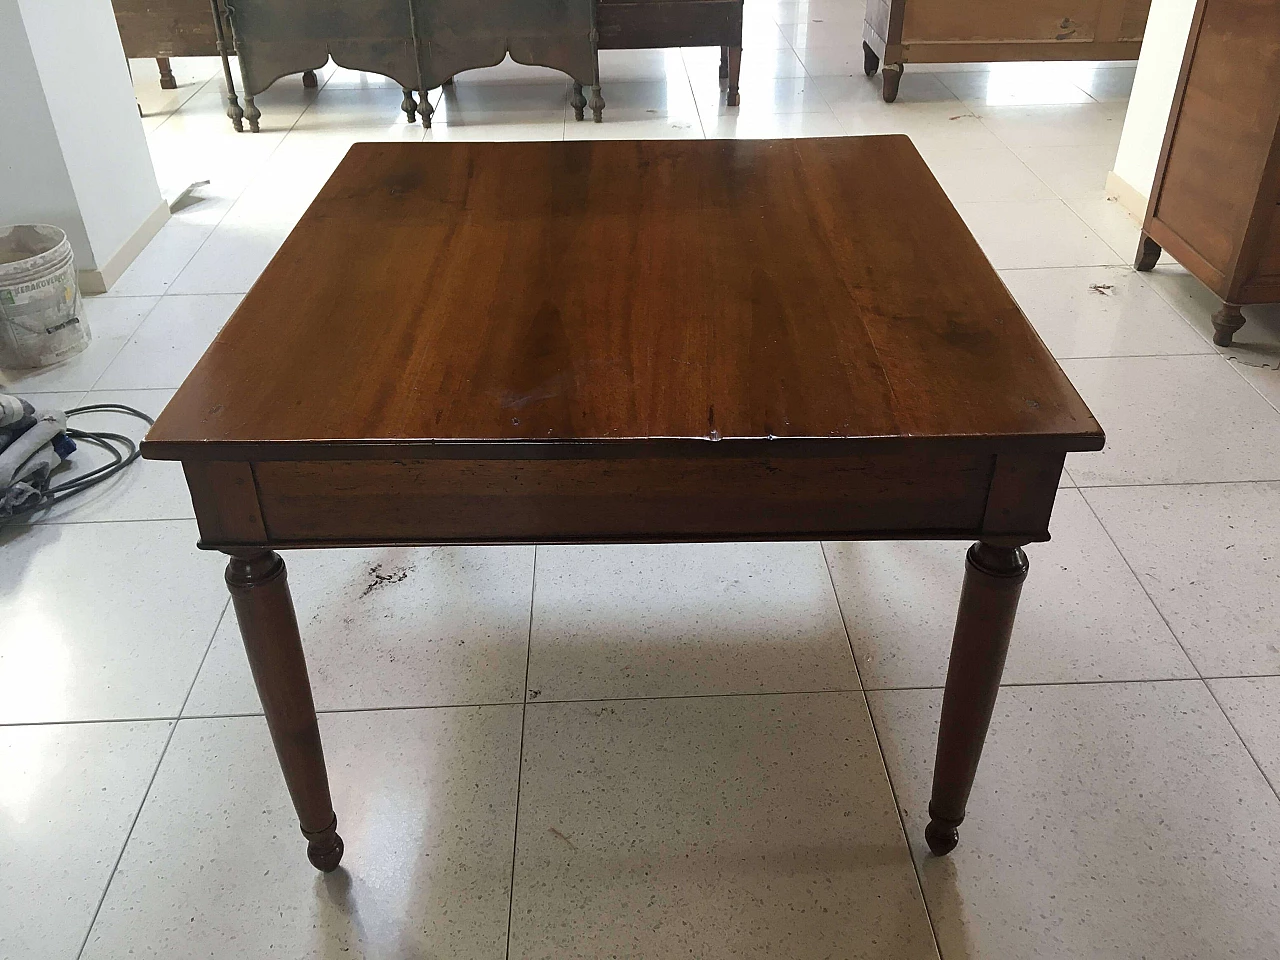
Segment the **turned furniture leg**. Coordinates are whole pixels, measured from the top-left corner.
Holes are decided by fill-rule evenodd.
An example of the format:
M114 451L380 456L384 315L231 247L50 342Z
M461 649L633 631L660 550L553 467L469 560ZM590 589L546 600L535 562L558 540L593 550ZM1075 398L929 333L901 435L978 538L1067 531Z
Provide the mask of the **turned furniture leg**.
M257 108L253 96L245 96L245 102L246 108L244 112L244 116L248 121L251 133L256 133L260 132L260 123L261 111Z
M317 76L313 70L305 70L302 75L302 79L303 87L307 89L312 89L317 88L318 84Z
M243 132L243 121L244 113L238 101L230 65L222 13L219 6L219 0L211 0L212 13L214 21L217 51L221 60L226 88L228 105L226 112L236 132Z
M576 81L573 84L573 91L571 99L571 104L574 110L576 120L580 121L584 120L585 113L584 112L587 105L587 100L583 93L583 85Z
M728 50L728 46L720 46L721 58L719 68L719 79L727 79L729 75Z
M966 555L966 572L957 617L943 701L926 840L934 855L948 854L958 843L957 829L963 820L997 696L1021 589L1028 570L1027 558L1021 547L1007 547L975 542Z
M308 858L315 867L327 873L337 868L343 853L343 842L337 831L320 735L305 661L283 559L273 551L249 551L231 554L225 575L248 658L284 778L308 844Z
M739 86L742 48L739 46L728 48L728 89L726 101L727 106L735 107L740 105Z
M170 58L166 57L155 58L159 69L160 79L160 85L162 89L176 89L178 85L172 71Z
M880 58L871 46L864 41L863 43L864 57L864 74L869 77L874 75L880 67Z
M603 110L606 104L601 95L601 87L598 83L592 86L592 93L589 102L593 117L593 121L598 123L602 122L602 116Z
M419 93L419 103L418 110L423 127L428 129L431 127L434 110L428 99L428 94L426 90L421 90Z
M1135 259L1135 270L1143 272L1150 271L1154 269L1162 253L1162 247L1143 232L1140 238L1138 249Z
M417 115L417 102L414 97L414 92L411 88L403 87L402 90L403 95L401 107L405 114L409 123L416 123Z
M1227 347L1231 346L1234 334L1246 323L1240 305L1225 302L1220 310L1213 315L1212 320L1214 330L1213 342L1220 347Z
M891 64L883 64L882 77L883 85L882 98L885 103L892 103L896 100L904 70L903 63Z

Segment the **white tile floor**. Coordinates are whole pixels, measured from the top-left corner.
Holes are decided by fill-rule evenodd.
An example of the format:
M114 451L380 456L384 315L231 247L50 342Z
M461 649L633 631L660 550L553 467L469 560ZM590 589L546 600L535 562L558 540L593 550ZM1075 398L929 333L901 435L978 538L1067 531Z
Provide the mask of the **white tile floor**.
M960 848L940 861L920 849L937 711L964 544L932 543L346 551L290 558L347 854L343 871L323 879L307 865L229 614L217 557L200 554L180 470L150 462L72 506L0 538L0 958L245 957L586 957L1280 958L1280 751L1280 560L1280 310L1255 310L1230 351L1208 341L1212 296L1171 261L1140 277L1129 268L1139 229L1102 187L1123 123L1132 64L945 65L909 69L892 107L861 72L859 0L748 0L741 108L723 106L714 49L604 54L605 124L575 123L562 76L513 64L460 76L428 133L403 121L394 83L329 67L317 92L288 77L261 98L263 133L233 135L225 118L216 60L175 61L180 89L160 92L152 63L133 64L156 168L167 196L208 179L109 293L87 303L94 344L73 362L32 375L0 374L0 386L58 406L113 399L158 411L243 295L353 140L822 136L904 132L913 137L1015 295L1109 432L1107 450L1070 459L1049 545L1037 545L1001 698Z

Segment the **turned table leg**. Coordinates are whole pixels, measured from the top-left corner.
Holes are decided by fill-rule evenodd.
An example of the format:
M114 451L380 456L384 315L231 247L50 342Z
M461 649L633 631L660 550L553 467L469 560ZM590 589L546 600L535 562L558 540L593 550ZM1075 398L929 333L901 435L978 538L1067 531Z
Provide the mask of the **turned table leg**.
M583 92L583 85L575 80L572 90L571 104L574 110L576 121L583 121L585 116L585 109L587 105L587 100Z
M1162 253L1162 247L1143 232L1140 237L1140 241L1135 260L1135 270L1142 272L1147 272L1154 269Z
M966 558L966 572L957 617L943 702L929 814L931 819L925 834L930 849L939 856L950 852L958 842L957 828L963 820L998 692L1021 589L1028 570L1027 557L1020 547L1002 547L980 542L971 546Z
M417 110L418 104L414 97L414 91L408 87L402 87L402 101L401 108L407 117L407 121L411 124L416 122L417 118Z
M302 75L302 79L303 87L307 89L314 89L318 87L318 79L314 70L305 70Z
M177 89L177 83L172 71L170 58L166 57L156 58L159 71L160 85L162 89Z
M1214 331L1213 342L1220 347L1227 347L1231 346L1234 334L1243 327L1246 321L1240 305L1225 302L1220 310L1213 315L1212 320Z
M315 867L327 873L337 868L343 853L343 841L337 833L322 745L300 637L283 559L273 550L232 554L225 575L248 658L284 778L308 844L308 858Z
M742 50L741 46L728 47L728 88L725 105L733 107L739 106L740 102L739 85Z

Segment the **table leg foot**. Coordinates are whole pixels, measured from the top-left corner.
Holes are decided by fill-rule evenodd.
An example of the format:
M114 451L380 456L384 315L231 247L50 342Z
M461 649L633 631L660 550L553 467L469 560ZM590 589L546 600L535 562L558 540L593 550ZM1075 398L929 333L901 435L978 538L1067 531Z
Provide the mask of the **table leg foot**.
M1234 334L1243 327L1246 321L1240 305L1223 302L1223 307L1212 316L1212 323L1214 331L1213 342L1220 347L1228 347L1232 345Z
M1135 260L1135 270L1142 272L1147 272L1154 269L1162 253L1161 246L1144 233L1140 236L1140 241Z
M401 108L407 117L407 121L411 124L415 123L417 119L417 102L414 97L414 92L411 88L402 87L402 101Z
M930 849L939 856L950 852L958 842L957 828L963 821L997 695L1021 591L1029 566L1023 549L980 542L971 546L966 558L966 568L944 694L929 814L931 819L925 834Z
M250 665L280 766L303 833L308 842L308 858L315 867L327 872L337 868L344 849L337 831L321 740L296 617L290 595L284 560L270 550L235 552L230 557L225 575Z
M318 79L316 73L312 70L305 70L302 75L302 83L304 88L309 89L314 89L318 87Z
M159 71L160 81L161 88L167 90L176 89L178 85L175 77L172 72L170 58L164 57L156 59Z
M574 109L575 119L578 121L583 121L585 116L585 109L587 105L587 100L583 93L583 85L575 81L573 84L573 90L571 100L571 105Z
M864 41L863 45L864 57L864 74L869 77L874 75L879 70L880 64L880 57L869 44Z
M739 80L740 76L742 48L738 46L727 48L728 72L728 89L726 95L726 105L732 107L740 106Z
M337 815L329 827L318 833L309 833L305 830L302 831L308 842L307 856L311 864L317 869L326 873L331 872L339 866L344 852L344 843L337 831Z
M255 133L260 132L260 122L261 112L255 103L254 97L245 95L245 103L244 118L249 122L250 132Z
M937 856L944 856L952 851L958 845L958 833L957 826L942 820L931 819L925 830L925 839L932 853Z
M606 105L602 96L600 84L597 84L592 86L592 93L589 103L590 108L592 112L594 122L598 123L602 122L603 116L603 110Z

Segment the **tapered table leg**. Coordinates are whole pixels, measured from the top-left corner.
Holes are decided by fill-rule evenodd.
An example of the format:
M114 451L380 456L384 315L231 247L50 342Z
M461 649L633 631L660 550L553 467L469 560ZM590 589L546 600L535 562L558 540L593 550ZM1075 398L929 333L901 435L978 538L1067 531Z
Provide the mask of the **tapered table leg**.
M979 542L970 547L966 559L966 573L959 606L944 695L926 840L936 855L948 854L958 843L958 826L962 824L996 699L1021 590L1029 568L1026 556L1021 547L1002 547Z
M177 89L177 84L176 79L172 72L171 63L170 58L166 57L155 58L158 66L160 81L160 85L162 89Z
M272 550L230 555L226 577L247 655L285 781L308 844L308 858L317 869L327 872L337 869L343 853L343 842L337 831L320 735L300 637L283 559Z

